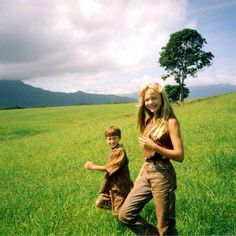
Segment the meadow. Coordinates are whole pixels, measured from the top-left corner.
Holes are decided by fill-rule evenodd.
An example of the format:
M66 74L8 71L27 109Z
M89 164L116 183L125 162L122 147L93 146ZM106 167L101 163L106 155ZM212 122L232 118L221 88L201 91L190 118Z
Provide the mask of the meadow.
M111 124L119 126L122 131L122 140L130 161L131 176L134 181L142 164L142 152L138 144L138 138L139 134L136 127L137 104L119 104L61 107L8 110L0 110L0 235L123 235L134 235L125 227L108 211L96 208L94 204L98 194L104 173L84 169L84 164L88 159L102 165L106 162L109 150L104 137L104 129ZM172 162L177 172L178 188L176 192L177 200L177 224L180 235L236 235L236 143L235 139L236 131L236 93L192 101L182 106L173 106L179 119L185 148L185 159L183 163L176 163ZM142 215L152 223L156 225L154 204L151 200L142 211Z

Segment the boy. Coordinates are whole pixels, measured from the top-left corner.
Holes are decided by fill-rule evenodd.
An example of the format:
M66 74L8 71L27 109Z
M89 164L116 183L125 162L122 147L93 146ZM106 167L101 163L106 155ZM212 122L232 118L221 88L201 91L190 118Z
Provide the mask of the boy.
M85 169L97 170L106 172L100 191L100 195L96 202L96 206L100 208L108 209L112 210L112 215L118 215L119 210L128 194L133 186L132 180L130 179L130 175L128 167L128 159L125 151L123 147L119 143L121 136L121 130L115 126L111 126L105 130L105 135L108 145L112 148L107 162L105 166L96 165L90 161L85 162Z

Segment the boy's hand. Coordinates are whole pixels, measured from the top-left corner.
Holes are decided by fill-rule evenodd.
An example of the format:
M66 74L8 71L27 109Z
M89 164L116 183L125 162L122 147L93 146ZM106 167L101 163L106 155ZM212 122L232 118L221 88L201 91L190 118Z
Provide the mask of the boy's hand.
M94 162L88 161L87 161L84 166L86 169L93 169L94 164L92 163Z

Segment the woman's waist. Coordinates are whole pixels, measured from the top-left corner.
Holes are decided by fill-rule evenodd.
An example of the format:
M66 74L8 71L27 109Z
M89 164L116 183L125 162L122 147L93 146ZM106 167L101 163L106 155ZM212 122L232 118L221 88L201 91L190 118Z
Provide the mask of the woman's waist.
M143 165L143 170L148 173L157 172L164 174L167 173L173 173L171 172L175 173L174 169L170 161L168 162L159 161L147 160L149 161L145 161Z
M161 156L157 155L156 155L152 157L146 159L144 163L144 169L149 170L160 170L164 171L173 169L173 167L171 163L170 159L164 157L160 155Z
M166 157L158 153L154 152L144 152L144 160L147 162L155 163L156 162L166 162L164 163L170 162L169 158Z
M169 159L163 159L161 160L157 158L152 158L145 160L144 165L144 166L149 167L147 166L151 167L152 166L158 169L168 169L172 167L172 165Z

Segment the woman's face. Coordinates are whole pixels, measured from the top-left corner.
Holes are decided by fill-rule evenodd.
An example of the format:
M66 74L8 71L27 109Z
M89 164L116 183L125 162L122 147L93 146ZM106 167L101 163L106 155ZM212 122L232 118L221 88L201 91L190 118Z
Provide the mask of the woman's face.
M161 107L162 103L162 99L160 94L159 93L155 93L149 90L147 90L144 97L144 101L146 108L152 112L153 113L154 113L158 112Z

